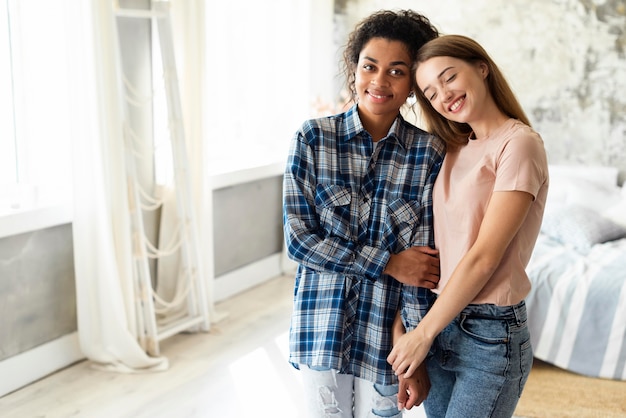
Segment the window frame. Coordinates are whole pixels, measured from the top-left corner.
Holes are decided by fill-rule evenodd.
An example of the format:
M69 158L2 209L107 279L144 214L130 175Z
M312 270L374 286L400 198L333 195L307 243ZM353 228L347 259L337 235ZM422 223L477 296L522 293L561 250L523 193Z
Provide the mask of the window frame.
M1 151L12 160L11 167L0 174L0 238L34 230L71 222L73 214L72 207L72 100L76 100L76 89L72 85L70 67L75 57L72 42L79 24L71 24L72 1L51 2L44 0L1 0L0 5L0 19L5 19L6 25L2 25L0 52L5 71L1 74L3 87L10 86L10 99L6 99L3 110L11 115L2 127L3 138L12 138L2 144Z

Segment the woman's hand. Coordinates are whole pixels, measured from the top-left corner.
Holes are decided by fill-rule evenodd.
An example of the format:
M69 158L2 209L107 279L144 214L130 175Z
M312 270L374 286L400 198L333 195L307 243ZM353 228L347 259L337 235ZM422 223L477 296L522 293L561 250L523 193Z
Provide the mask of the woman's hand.
M432 289L436 288L439 281L439 265L438 250L427 247L411 247L397 254L392 254L383 272L391 276L398 281L404 284Z
M419 325L416 329L399 337L394 343L393 349L387 358L388 363L391 365L396 375L401 375L405 378L410 378L422 363L426 357L432 344L432 340L421 333Z
M427 397L431 386L425 363L422 363L418 368L415 374L409 378L406 378L402 375L398 376L399 380L398 403L398 409L401 410L405 409L409 410L414 406L419 406Z

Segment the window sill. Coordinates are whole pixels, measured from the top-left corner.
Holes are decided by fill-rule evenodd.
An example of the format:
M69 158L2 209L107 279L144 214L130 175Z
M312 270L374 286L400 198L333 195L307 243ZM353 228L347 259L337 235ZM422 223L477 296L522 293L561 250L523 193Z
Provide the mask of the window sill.
M211 186L213 190L232 186L274 176L283 175L285 167L285 161L281 160L277 161L254 166L250 165L234 169L230 166L226 165L222 167L214 166L210 173L211 182Z
M71 203L65 204L53 204L36 208L4 211L0 212L0 239L11 236L56 226L71 223L73 219L73 208ZM213 190L219 189L274 176L282 175L284 171L284 161L275 161L260 164L253 166L249 165L235 168L231 165L224 165L220 167L214 166L210 173L211 181L211 186Z
M4 213L0 215L0 238L21 234L60 225L71 223L73 216L73 209L71 205L57 204L59 205L53 205L25 210L17 211L13 213Z

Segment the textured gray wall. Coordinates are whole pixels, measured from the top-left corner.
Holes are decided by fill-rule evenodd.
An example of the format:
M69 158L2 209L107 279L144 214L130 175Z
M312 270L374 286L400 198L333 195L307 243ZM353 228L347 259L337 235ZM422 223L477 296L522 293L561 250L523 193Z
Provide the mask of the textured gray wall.
M282 213L282 176L275 176L257 181L219 189L214 191L214 249L215 277L219 276L276 253L281 253L283 244Z
M626 89L626 1L622 0L421 0L342 0L337 22L346 26L338 29L340 43L345 42L345 34L356 22L375 10L409 8L422 12L444 33L456 33L473 37L485 47L508 77L534 126L544 139L550 160L553 164L565 162L616 166L626 171L626 97L623 93Z
M0 361L76 331L76 297L74 280L72 234L71 225L63 225L0 239Z

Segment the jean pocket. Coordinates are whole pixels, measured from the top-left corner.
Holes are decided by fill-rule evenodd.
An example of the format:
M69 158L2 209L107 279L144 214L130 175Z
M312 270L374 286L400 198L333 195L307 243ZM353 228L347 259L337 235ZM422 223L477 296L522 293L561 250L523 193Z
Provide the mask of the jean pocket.
M467 316L462 316L458 324L461 335L460 341L458 345L459 355L463 358L463 362L471 365L475 368L488 373L504 377L510 373L510 365L509 361L510 351L509 347L508 324L505 320L489 318L490 319Z
M530 373L532 367L533 359L533 352L530 339L528 339L520 345L520 371L521 373L519 389L519 396L521 396L523 390Z
M494 318L474 317L474 316L462 314L459 322L459 326L464 333L479 341L490 344L498 344L507 343L509 340L509 329L508 322L505 320Z

